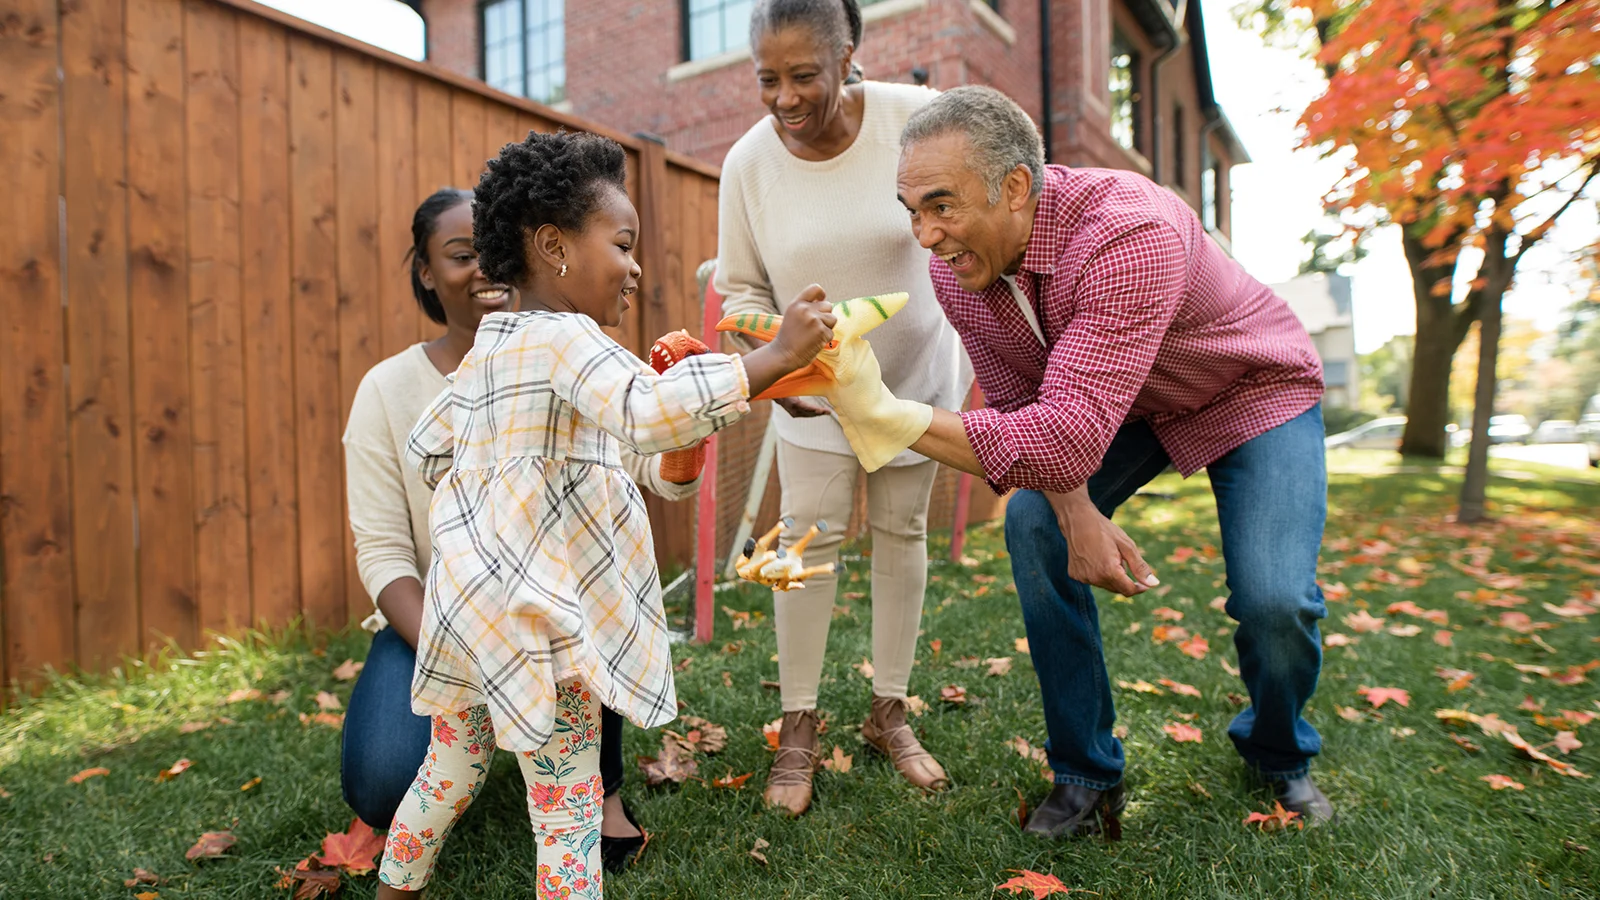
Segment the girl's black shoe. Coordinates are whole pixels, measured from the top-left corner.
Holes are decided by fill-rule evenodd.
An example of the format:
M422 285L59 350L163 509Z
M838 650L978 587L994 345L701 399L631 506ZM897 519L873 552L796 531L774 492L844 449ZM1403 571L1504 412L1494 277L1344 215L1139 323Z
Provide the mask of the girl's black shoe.
M603 868L606 873L615 874L625 870L642 852L649 840L649 835L636 820L625 802L622 805L624 817L641 833L636 837L612 837L601 835L601 851Z

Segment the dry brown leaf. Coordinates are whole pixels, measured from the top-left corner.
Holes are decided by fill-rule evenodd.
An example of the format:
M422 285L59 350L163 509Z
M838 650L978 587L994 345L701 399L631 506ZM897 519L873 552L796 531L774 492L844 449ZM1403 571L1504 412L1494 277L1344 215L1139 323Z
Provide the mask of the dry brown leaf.
M731 688L733 685L731 672L726 670L721 673L721 679L724 686Z
M246 688L233 691L225 698L225 703L230 704L245 701L252 701L261 699L263 695L259 689L253 688Z
M153 885L157 886L163 883L164 879L152 872L142 868L134 868L133 877L125 880L125 887L130 888L143 885Z
M988 667L986 675L993 677L1007 675L1011 670L1013 659L1010 657L1002 657L998 658L988 658L983 661Z
M681 720L688 731L685 736L692 748L708 755L718 753L727 746L727 733L724 727L696 716L684 716Z
M697 773L699 765L691 753L684 749L680 743L669 736L663 736L661 754L657 757L639 757L639 764L648 784L657 785L667 782L680 784Z
M180 734L190 734L205 730L212 726L212 722L187 722L180 725L178 730Z
M762 851L766 850L771 846L769 842L761 838L757 838L752 848L748 853L754 859L764 866L768 864L768 859Z
M966 690L964 687L957 685L949 685L942 688L940 692L942 701L955 705L963 704L967 702Z
M905 704L906 710L914 716L920 717L931 707L918 696L912 695L905 698Z
M342 704L338 697L331 693L326 691L319 691L315 696L315 701L320 710L329 711L342 709Z
M851 666L865 679L872 680L875 675L875 670L870 660L864 657L860 663Z
M355 679L364 667L364 662L357 662L352 659L347 659L333 670L332 674L335 679L339 681L347 681Z
M193 861L204 859L220 858L230 848L235 844L237 838L229 831L209 831L202 834L193 846L187 850L185 855L188 860Z
M845 754L839 745L835 745L830 756L822 761L823 767L837 774L847 773L851 770L853 762L853 755Z

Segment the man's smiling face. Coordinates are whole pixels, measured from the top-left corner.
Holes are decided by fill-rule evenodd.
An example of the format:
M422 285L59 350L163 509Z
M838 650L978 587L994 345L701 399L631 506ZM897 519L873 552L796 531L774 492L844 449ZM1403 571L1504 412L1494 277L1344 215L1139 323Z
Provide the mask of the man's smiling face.
M903 148L896 183L899 198L910 214L912 228L920 244L947 262L962 289L980 293L1004 274L1014 273L1020 264L1032 222L1031 179L1026 168L1020 166L1006 177L999 203L990 203L983 177L969 165L969 142L965 135L951 132L926 139Z

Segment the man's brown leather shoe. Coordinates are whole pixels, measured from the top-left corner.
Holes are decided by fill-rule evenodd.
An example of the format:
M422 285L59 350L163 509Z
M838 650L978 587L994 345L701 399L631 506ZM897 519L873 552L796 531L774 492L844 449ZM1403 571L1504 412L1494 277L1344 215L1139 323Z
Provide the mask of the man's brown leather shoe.
M1126 790L1120 783L1107 790L1101 791L1074 784L1057 784L1029 819L1024 828L1025 832L1053 839L1062 839L1087 834L1104 833L1107 840L1113 841L1121 839L1120 814L1127 804Z

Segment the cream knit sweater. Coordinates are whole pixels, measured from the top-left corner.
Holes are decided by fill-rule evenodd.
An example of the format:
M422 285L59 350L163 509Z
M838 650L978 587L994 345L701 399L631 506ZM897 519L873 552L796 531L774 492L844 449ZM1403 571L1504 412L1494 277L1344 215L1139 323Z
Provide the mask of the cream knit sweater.
M780 312L804 287L816 282L834 302L859 296L904 291L911 296L904 310L868 336L888 386L897 397L959 410L971 377L956 335L936 301L928 271L930 253L918 245L895 189L901 131L909 116L937 95L929 88L869 81L864 84L865 104L861 129L853 143L835 158L820 162L797 159L783 144L769 115L757 123L733 146L723 164L720 185L717 290L724 298L723 313ZM853 456L839 424L833 417L796 418L774 408L779 437L799 447ZM907 450L889 463L903 466L925 459Z
M402 576L424 580L431 557L431 540L428 519L432 494L415 470L405 464L405 446L415 423L447 385L420 342L378 363L363 377L354 399L344 437L348 510L354 539L359 576L373 602L385 586ZM640 486L668 500L682 500L696 493L701 479L679 486L660 477L659 456L643 457L623 447L620 452L625 470ZM381 612L375 612L361 624L374 633L388 624Z

